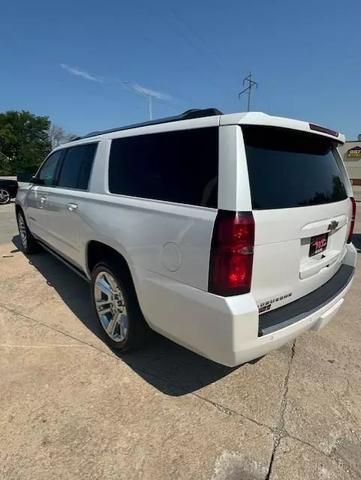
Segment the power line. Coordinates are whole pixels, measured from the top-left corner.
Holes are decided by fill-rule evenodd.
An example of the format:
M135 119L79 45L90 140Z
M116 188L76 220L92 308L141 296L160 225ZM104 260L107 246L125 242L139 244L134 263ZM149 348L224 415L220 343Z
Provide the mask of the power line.
M222 59L216 54L214 50L210 48L205 39L200 36L198 32L193 29L190 24L173 9L171 9L171 12L178 22L184 26L188 31L188 32L198 43L198 44L202 45L203 51L207 53L218 65L218 67L227 68Z
M188 31L191 36L202 46L203 52L207 53L209 58L213 60L215 65L216 63L219 68L221 68L221 72L228 71L238 78L238 74L235 71L231 65L226 63L221 55L219 55L215 49L204 36L201 35L197 29L193 28L190 23L185 20L185 18L180 15L173 8L170 11L176 19L178 23L183 25Z
M203 44L203 49L199 47L199 35L196 39L191 28L174 10L168 10L168 12L161 10L155 14L154 8L152 8L148 4L148 10L154 19L158 19L159 15L163 17L165 27L170 31L173 36L181 38L186 43L195 51L200 59L204 59L205 49ZM192 66L192 73L198 72L198 73L202 78L207 79L208 83L213 85L218 90L225 87L221 83L217 83L213 77L204 69L202 64L200 61L196 61ZM173 22L174 26L170 24L169 19L165 14L166 13L170 13L177 22ZM192 99L192 103L197 103L197 100ZM214 56L212 60L215 60ZM219 70L219 64L217 66ZM188 32L185 31L187 28Z

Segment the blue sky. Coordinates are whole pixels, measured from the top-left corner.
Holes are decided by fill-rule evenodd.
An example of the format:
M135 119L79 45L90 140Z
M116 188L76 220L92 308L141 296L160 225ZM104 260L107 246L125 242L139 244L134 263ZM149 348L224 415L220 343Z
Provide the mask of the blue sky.
M156 97L153 106L155 118L175 114L190 108L214 106L226 112L245 111L246 99L239 100L237 94L241 88L242 78L251 71L259 84L252 106L253 110L313 121L342 131L351 139L361 132L361 40L360 31L361 1L355 0L342 2L333 0L263 0L248 2L238 0L164 1L62 0L54 3L48 0L1 1L0 31L0 111L11 109L26 109L38 114L45 114L68 131L80 134L93 130L117 126L148 119L147 103L140 89L151 89Z

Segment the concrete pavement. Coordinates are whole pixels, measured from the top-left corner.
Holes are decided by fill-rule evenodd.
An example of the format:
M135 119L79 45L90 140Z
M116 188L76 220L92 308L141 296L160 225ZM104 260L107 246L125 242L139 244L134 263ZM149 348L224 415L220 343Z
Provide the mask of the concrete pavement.
M337 317L320 333L309 332L294 342L254 362L232 370L210 362L156 335L142 352L117 356L100 340L96 323L90 308L88 285L46 252L26 258L19 250L12 205L0 207L0 478L8 480L33 479L165 479L254 480L361 479L361 298L360 293L361 270L359 266L352 289ZM358 221L355 241L361 249L361 225Z
M14 204L12 200L11 203L6 205L0 205L0 244L9 243L13 236L17 234L17 227L15 219L14 210Z

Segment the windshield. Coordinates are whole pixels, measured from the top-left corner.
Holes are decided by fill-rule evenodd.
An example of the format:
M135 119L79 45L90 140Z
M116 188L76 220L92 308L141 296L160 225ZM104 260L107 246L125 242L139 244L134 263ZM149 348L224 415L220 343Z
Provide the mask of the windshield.
M278 209L322 204L340 201L346 199L347 195L342 175L336 159L336 142L322 136L290 129L262 126L249 126L242 127L246 151L253 209Z

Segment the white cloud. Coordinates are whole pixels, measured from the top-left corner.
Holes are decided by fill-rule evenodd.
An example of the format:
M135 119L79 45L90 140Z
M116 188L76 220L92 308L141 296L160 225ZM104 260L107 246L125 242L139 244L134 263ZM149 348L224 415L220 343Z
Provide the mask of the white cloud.
M112 80L122 85L126 89L135 93L146 97L150 96L158 100L162 101L166 101L170 102L175 100L171 95L148 88L131 81ZM86 80L95 82L100 83L104 83L105 80L101 77L95 76L83 70L78 67L73 67L63 63L59 65L61 68L71 74L82 78Z
M73 75L78 76L84 79L95 82L102 83L103 83L103 79L99 77L94 76L85 71L82 70L77 67L72 67L66 64L60 64L60 67L69 73Z
M145 96L150 96L156 99L166 101L172 101L173 97L170 95L162 92L156 91L133 82L127 81L119 81L124 87L140 95Z

